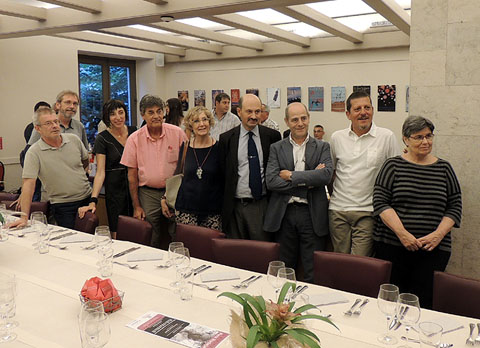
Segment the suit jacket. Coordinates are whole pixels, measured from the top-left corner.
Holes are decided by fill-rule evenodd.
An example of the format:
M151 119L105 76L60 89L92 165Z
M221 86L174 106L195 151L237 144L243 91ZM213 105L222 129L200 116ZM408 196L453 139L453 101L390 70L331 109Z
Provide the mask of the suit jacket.
M282 140L271 146L269 159L266 174L266 180L267 188L272 191L269 202L264 224L264 230L270 232L275 232L279 230L289 201L292 195L300 197L307 197L310 214L315 234L320 237L328 234L328 202L325 190L325 185L329 183L333 173L333 167L330 152L330 148L329 144L321 140L310 137L306 145L305 154L305 171L295 171L294 166L293 147L288 138ZM283 180L279 175L280 171L285 169L292 172L292 181ZM325 164L325 168L317 170L315 169L319 163Z
M233 214L235 196L238 180L238 151L240 131L240 125L220 135L219 141L221 165L225 176L224 202L222 212L223 231L228 231L228 224L232 218ZM266 173L267 164L269 157L270 145L282 139L281 138L280 132L258 124L260 138L263 154L263 161L264 173Z

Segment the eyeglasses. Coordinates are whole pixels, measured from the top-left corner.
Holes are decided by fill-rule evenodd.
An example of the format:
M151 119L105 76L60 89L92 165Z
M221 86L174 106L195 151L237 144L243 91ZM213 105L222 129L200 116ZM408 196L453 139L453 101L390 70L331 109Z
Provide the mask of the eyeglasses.
M42 124L41 125L41 126L45 126L49 128L53 126L54 125L59 125L60 123L60 121L59 120L55 120L53 121L48 121Z
M410 136L411 139L416 142L423 142L424 138L425 139L429 142L433 141L434 135L433 133L429 133L431 134L424 135Z

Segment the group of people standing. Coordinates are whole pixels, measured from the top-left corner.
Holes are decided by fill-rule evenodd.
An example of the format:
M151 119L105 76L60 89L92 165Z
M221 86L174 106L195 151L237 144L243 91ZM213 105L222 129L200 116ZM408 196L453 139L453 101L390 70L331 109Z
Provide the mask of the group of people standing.
M98 134L93 150L97 159L97 171L93 187L76 188L81 192L74 201L80 217L88 210L95 211L101 187L105 186L106 203L110 227L115 232L118 215L129 215L149 221L153 228L152 247L165 247L174 234L174 223L194 224L223 231L229 237L280 242L280 258L290 267L296 267L299 258L303 266L305 281L313 282L313 251L325 250L331 238L334 251L382 258L393 262L392 281L403 289L420 295L424 307L430 307L433 270L445 270L451 251L451 229L460 225L462 207L459 183L449 163L432 155L434 125L424 117L411 116L406 119L401 133L405 149L401 156L396 138L390 130L376 126L373 122L374 109L369 95L362 92L353 92L348 99L346 114L351 126L333 134L329 143L309 135L310 114L304 104L298 102L287 105L284 120L291 133L282 140L276 126L270 122L265 126L267 108L256 95L248 94L240 98L236 116L230 112L230 97L224 93L217 95L213 111L201 106L192 108L186 115L176 111L174 103L168 103L174 125L165 121L165 103L157 96L145 95L140 102L140 112L146 124L138 130L125 125L127 109L121 101L111 100L104 104L102 120L108 128ZM26 154L21 208L28 214L32 190L32 179L41 178L54 204L59 185L74 186L71 181L50 183L50 172L44 168L43 154L64 162L76 172L83 167L87 154L78 137L75 141L64 133L69 129L51 109L44 108L34 116L34 127L42 138ZM174 208L167 205L165 193L166 180L181 171L184 175ZM68 154L61 158L57 156L68 142L75 143L76 155ZM325 186L330 186L331 198L327 197Z

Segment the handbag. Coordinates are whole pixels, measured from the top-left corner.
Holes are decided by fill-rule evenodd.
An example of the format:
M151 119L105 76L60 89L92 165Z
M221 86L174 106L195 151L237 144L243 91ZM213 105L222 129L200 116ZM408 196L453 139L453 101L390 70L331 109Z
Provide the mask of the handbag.
M181 186L184 174L183 175L186 155L189 143L189 141L185 141L184 146L180 168L180 173L172 176L166 180L166 187L165 194L167 206L172 209L175 209L176 200L180 186Z

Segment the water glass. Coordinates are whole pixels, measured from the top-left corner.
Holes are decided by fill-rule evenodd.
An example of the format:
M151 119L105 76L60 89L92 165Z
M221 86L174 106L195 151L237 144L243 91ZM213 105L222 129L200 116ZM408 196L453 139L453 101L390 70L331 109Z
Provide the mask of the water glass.
M47 219L43 212L37 212L32 212L30 216L30 221L36 232L37 236L37 248L40 254L44 254L49 252L49 240L51 231L47 224Z
M280 288L284 286L284 284L288 283L292 283L296 285L296 278L295 271L293 268L285 267L278 270L278 276L277 276L280 283ZM290 299L293 294L293 292L292 288L290 288L287 293L285 297L285 302L290 302Z
M82 348L90 348L89 342L87 340L84 329L86 320L89 315L95 315L95 313L104 313L104 306L102 302L97 300L87 300L82 303L79 315L78 316L79 330Z
M2 281L0 284L0 316L1 320L0 333L0 343L7 342L15 340L17 336L15 333L11 333L7 324L9 314L13 308L15 304L15 283L8 281Z
M387 322L387 332L377 337L378 341L384 344L391 345L396 344L398 340L393 336L389 335L389 330L390 322L393 316L396 312L397 303L399 294L399 289L396 285L390 284L382 284L380 287L379 293L377 297L377 305L381 312L386 316Z
M13 274L0 273L0 283L8 283L6 282L13 284L14 289L14 293L15 299L17 296L17 284L15 275ZM16 311L16 305L15 300L13 304L13 305L8 315L6 326L9 329L11 329L19 326L19 323L12 319L15 317Z
M108 342L111 334L108 315L106 313L98 312L90 312L84 316L80 322L80 328L82 343L85 347L94 348L100 348L105 346Z
M397 318L405 327L406 331L406 337L409 338L409 332L412 326L418 322L420 317L420 306L418 297L416 295L409 293L403 293L398 296L397 306L396 310ZM405 345L398 348L409 348L408 339Z
M180 295L180 299L186 301L191 300L193 296L193 291L194 273L193 269L190 267L177 268L177 274L178 288Z
M113 273L113 261L114 249L110 247L103 247L98 249L97 250L99 259L98 263L97 263L100 275L105 278L106 277L110 277Z
M442 326L433 322L422 322L418 324L421 347L426 347L430 348L432 347L437 347L440 343L443 331Z
M95 228L95 232L94 239L97 248L107 247L108 249L112 243L111 232L110 234L109 226L99 226Z

